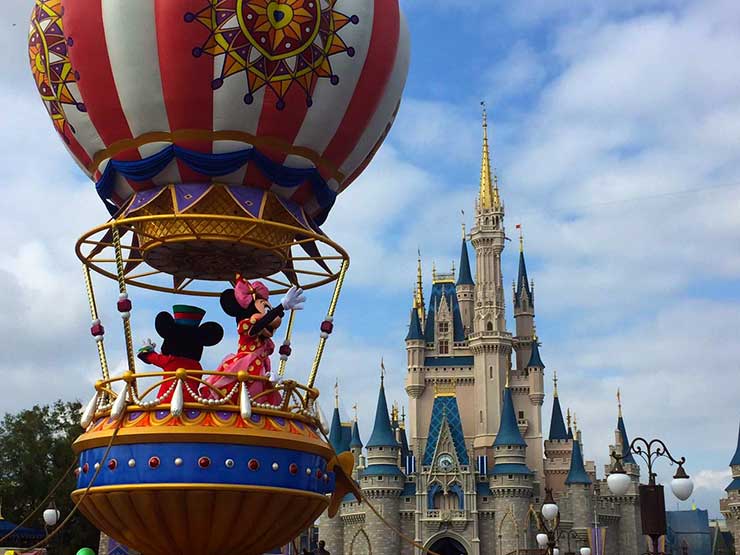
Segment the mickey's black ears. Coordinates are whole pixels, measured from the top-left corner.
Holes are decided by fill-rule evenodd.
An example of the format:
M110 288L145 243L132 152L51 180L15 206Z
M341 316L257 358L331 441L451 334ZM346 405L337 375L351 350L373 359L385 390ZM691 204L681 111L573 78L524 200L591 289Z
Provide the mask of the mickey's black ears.
M208 322L199 326L199 335L203 346L213 346L220 342L223 337L224 333L222 326L214 322Z
M229 289L222 292L220 296L220 302L221 306L225 313L233 317L237 317L243 309L236 300L235 295L234 289Z
M171 336L175 326L176 325L173 316L168 312L162 312L159 313L156 317L155 322L155 328L157 332L162 338L166 339Z

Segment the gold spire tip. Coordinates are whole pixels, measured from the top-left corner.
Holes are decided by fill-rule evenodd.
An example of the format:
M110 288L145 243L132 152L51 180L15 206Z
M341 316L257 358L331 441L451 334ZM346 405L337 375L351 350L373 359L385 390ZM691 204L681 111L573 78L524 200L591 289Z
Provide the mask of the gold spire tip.
M354 422L358 422L358 407L357 403L355 403L352 405L354 420Z
M571 413L569 408L567 408L566 411L566 416L567 424L568 428L571 428Z
M383 385L384 381L385 374L386 370L384 364L384 359L385 358L381 357L381 365L380 363L381 371L381 385Z
M621 393L620 388L618 388L617 391L618 410L618 414L619 418L622 418L622 412Z
M505 387L508 388L509 388L510 384L510 372L508 368L507 368L506 372L506 376Z
M558 397L558 382L557 373L554 369L553 373L554 391L554 397Z
M338 378L337 380L336 378L334 387L335 399L335 408L339 409L339 389Z

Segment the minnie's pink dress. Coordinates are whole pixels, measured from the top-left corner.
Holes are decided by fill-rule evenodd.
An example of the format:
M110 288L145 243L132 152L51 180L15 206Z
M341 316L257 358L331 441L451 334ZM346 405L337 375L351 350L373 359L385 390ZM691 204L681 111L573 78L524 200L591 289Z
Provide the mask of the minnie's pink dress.
M259 334L252 336L248 333L261 317L260 313L256 314L247 319L243 320L238 324L239 340L239 349L237 353L228 355L222 362L217 371L235 374L243 370L252 376L267 376L271 370L270 356L274 351L274 343L270 338L266 338ZM236 377L224 376L210 376L206 381L213 386L227 392L231 390L236 381ZM254 399L259 393L271 388L268 382L256 381L248 383L249 396ZM282 401L279 391L273 391L260 397L257 402L279 405ZM217 398L216 393L206 386L201 386L201 394L206 397Z

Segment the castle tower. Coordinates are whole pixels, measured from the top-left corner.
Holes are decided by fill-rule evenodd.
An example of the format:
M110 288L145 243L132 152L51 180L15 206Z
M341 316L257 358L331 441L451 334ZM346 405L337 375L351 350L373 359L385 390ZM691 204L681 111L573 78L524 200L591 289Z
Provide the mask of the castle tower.
M504 209L499 194L496 178L492 184L487 128L487 119L485 109L483 115L483 149L480 188L471 240L476 253L475 300L473 330L469 337L469 344L474 357L473 371L475 382L475 402L480 412L476 424L474 444L477 454L484 455L490 454L490 448L497 432L502 407L501 396L502 385L511 366L512 336L506 330L504 297L502 277L501 256L505 244Z
M493 445L493 454L494 464L489 484L494 500L494 521L496 531L507 529L506 519L510 519L507 532L501 539L502 554L508 553L524 547L524 535L517 536L513 522L525 522L533 492L533 473L527 465L527 445L522 436L518 426L511 391L507 382L503 395L503 405L500 419L501 423Z
M616 504L620 515L619 528L619 543L626 552L637 552L641 546L638 542L642 539L636 531L641 531L641 518L639 506L639 494L638 490L639 484L640 469L631 452L630 445L622 412L621 395L617 390L618 410L618 418L615 433L615 444L610 446L609 454L616 452L622 454L622 462L625 470L630 477L632 482L628 491L624 496L618 497L613 496L606 485L602 486L601 491L607 500ZM613 460L610 455L610 464L606 465L604 474L609 474Z
M463 223L463 231L460 261L458 277L456 287L461 316L466 335L471 333L473 328L475 295L475 284L472 277L468 253L465 228Z
M359 473L364 466L364 458L362 454L363 444L360 437L357 414L355 414L354 423L353 421L351 439L349 444L350 450L354 458L354 463L353 478L358 481Z
M569 471L565 481L568 504L570 508L573 528L583 532L583 536L587 537L588 529L593 524L593 500L591 488L592 481L585 469L579 434L574 439L572 443L571 461Z
M380 514L397 529L401 527L400 512L400 495L404 486L405 478L398 465L398 459L400 446L396 440L390 421L384 386L384 380L382 375L373 430L367 444L367 466L362 473L360 487ZM381 553L401 553L400 540L397 535L389 532L387 527L371 510L366 513L365 529L374 551ZM347 549L335 551L337 553L349 553Z
M538 478L542 478L544 471L544 462L542 416L542 405L545 397L544 388L544 370L545 366L540 356L539 343L535 334L532 343L530 357L527 363L524 376L518 375L519 380L526 380L528 387L528 396L519 395L520 404L518 408L521 415L522 411L526 419L526 427L524 435L528 444L527 455L527 464L535 473Z
M739 429L736 451L730 463L733 481L726 487L727 498L720 501L720 509L726 520L728 528L735 539L735 554L740 555L740 431Z
M424 332L425 316L421 259L419 254L417 266L417 281L414 294L414 302L410 317L409 330L405 339L407 352L407 377L405 390L412 400L419 399L425 388L425 376L424 367L426 342ZM412 439L418 437L416 406L416 402L410 402L409 407L411 427L410 431Z
M565 480L570 469L572 444L565 426L559 396L557 384L557 376L555 372L553 378L554 383L553 404L548 438L544 443L544 447L546 459L544 463L544 471L546 487L552 489L554 493L559 494L565 492Z
M322 540L326 542L327 549L331 552L341 553L344 548L344 529L340 514L331 519L324 513L321 518L319 524L319 533ZM335 396L334 409L331 422L329 436L329 441L335 451L338 453L349 450L349 441L345 442L345 436L339 409L339 384L335 381Z
M523 246L523 238L520 227L520 246L518 276L513 288L514 314L516 325L516 335L514 339L514 349L516 353L516 367L521 373L530 357L531 346L535 336L534 325L534 284L529 282L527 272Z

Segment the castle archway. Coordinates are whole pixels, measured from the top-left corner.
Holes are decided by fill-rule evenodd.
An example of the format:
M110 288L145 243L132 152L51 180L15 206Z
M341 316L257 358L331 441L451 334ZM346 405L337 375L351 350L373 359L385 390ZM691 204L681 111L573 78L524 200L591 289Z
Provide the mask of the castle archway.
M440 555L468 555L467 549L463 546L461 542L454 538L448 536L444 536L435 540L428 548L430 550Z

